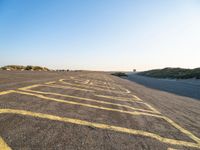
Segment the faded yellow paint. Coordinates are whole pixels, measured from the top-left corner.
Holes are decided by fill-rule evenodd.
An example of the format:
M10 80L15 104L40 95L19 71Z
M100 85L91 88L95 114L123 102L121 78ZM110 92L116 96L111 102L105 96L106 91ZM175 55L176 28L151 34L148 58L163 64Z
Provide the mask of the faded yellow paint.
M93 108L100 109L104 110L117 112L124 113L132 115L142 115L155 117L164 119L165 120L173 126L192 139L197 142L200 143L200 139L193 134L189 131L183 128L179 125L167 117L159 115L146 113L144 112L136 112L132 111L134 112L127 111L111 108L98 106L89 104L85 104L71 101L68 101L60 99L52 98L37 94L30 93L18 91L14 91L17 93L28 95L35 96L43 99L50 100L63 103L67 103L70 104L83 106Z
M132 95L136 100L141 101L142 101L140 98L135 95Z
M34 85L28 86L20 88L18 89L21 90L26 90L38 87L42 87L43 86L56 88L69 89L78 90L85 91L94 92L91 90L83 89L79 88L71 87L56 85L50 85L40 84L36 84Z
M189 137L195 141L200 145L200 138L199 138L189 131L185 129L176 123L172 120L167 117L163 116L162 118L172 125L173 126L179 130L183 133L187 135Z
M159 135L153 133L140 130L131 129L117 126L109 125L100 123L96 123L82 120L70 118L65 117L61 117L53 115L39 113L28 111L23 110L7 109L0 109L0 114L13 114L29 116L39 118L51 120L74 124L80 125L93 127L101 129L109 130L117 132L125 133L135 135L142 136L150 138L152 138L166 144L176 145L190 147L196 148L200 148L200 146L199 144L185 141L177 140L163 137Z
M56 81L53 81L45 83L46 84L49 85L47 84L52 84L56 83Z
M41 84L34 84L36 85L25 86L27 87L18 88L21 90L25 90L34 88L42 86Z
M145 102L141 102L145 105L151 110L156 113L160 114L162 114L158 111L153 107L147 103Z
M32 90L24 90L24 91L37 93L40 94L51 95L60 96L64 97L77 99L81 100L94 102L98 103L111 105L116 106L122 107L134 110L146 112L154 113L154 111L142 109L133 107L126 105L114 103L102 101L93 99L80 97L69 95L65 95L57 93L48 92L44 92Z
M158 135L151 133L142 131L139 133L136 134L141 135L140 133L144 132L146 134L142 134L145 136L154 138L165 143L173 144L178 145L193 147L200 148L200 139L192 133L179 125L167 117L159 115L146 113L144 112L139 112L133 111L133 112L110 108L97 106L96 105L86 104L70 101L68 101L60 99L52 98L41 95L39 95L41 94L48 93L46 92L35 91L41 93L39 94L37 94L30 93L19 91L9 90L7 91L0 92L0 95L9 94L14 92L27 95L35 96L42 99L55 101L58 102L70 104L83 106L88 107L105 110L110 111L118 112L123 113L134 115L143 115L155 117L164 119L166 121L173 126L192 139L197 142L197 144L195 143L188 142L170 139L164 138ZM65 89L72 88L77 90L81 90L92 91L80 88L69 87L57 85L51 86L53 85L47 85L35 84L37 85L26 86L28 87L18 88L21 90L26 90L30 92L34 92L31 90L27 90L29 89L41 86L55 87L58 88L67 88ZM144 102L138 97L134 95L132 95L139 103L143 103L153 111L156 113L161 113L158 111L150 105ZM112 99L123 101L129 101L129 100L125 99L121 99L118 97L113 97L101 95L96 95L94 96L102 97L106 97ZM9 148L3 140L4 139L0 138L0 147L1 149L3 145L9 149ZM97 102L97 100L90 99L78 97L74 97L74 96L70 98L79 98L79 99L91 101L91 100ZM113 105L113 104L120 107L128 107L125 105L112 103L112 104L109 105ZM127 129L125 132L128 130L127 134L128 133L133 134L135 133L131 133L132 131L134 129ZM103 102L98 101L98 103L105 103L109 104L109 102ZM57 95L59 93L52 93ZM131 101L134 102L135 101L131 99L130 101ZM65 96L70 97L69 95L65 95ZM136 108L130 107L134 109ZM137 131L139 130L135 130L133 131ZM131 130L130 132L128 131L130 130ZM60 96L62 95L61 93Z
M12 90L6 90L8 91L4 91L0 92L0 96L1 95L9 94L15 92Z
M161 112L159 112L154 108L150 105L142 101L141 99L134 95L132 95L134 98L134 99L129 98L131 99L124 97L116 97L112 96L100 95L96 95L94 96L106 98L110 99L123 101L136 102L141 103L145 105L151 110L155 113L161 114L159 113ZM135 98L135 97L139 98L135 101Z
M95 96L105 98L112 99L113 100L126 101L132 102L136 100L135 99L124 97L117 97L104 95L100 95L96 94Z
M44 86L52 87L66 89L70 89L82 91L91 92L95 92L93 90L85 89L74 87L67 86L55 85L41 85Z
M70 85L73 86L77 86L86 88L90 88L91 90L91 88L96 90L107 91L108 93L108 90L100 88L88 86L86 85L75 84L69 83L64 81L64 79L60 79L59 81L64 84ZM117 93L122 94L126 94L131 92L127 90L128 91L124 92L113 90L109 90L109 92Z
M21 94L34 96L40 98L44 100L49 100L58 102L63 103L69 104L82 106L98 109L104 110L117 112L124 113L132 115L140 115L151 116L161 118L162 116L154 114L151 114L143 112L132 111L128 111L117 109L106 107L99 106L90 104L86 104L72 101L60 99L48 97L38 94L25 92L19 91L14 91L17 93Z
M177 150L179 149L169 148L166 150Z
M11 149L1 137L0 138L0 150L11 150Z

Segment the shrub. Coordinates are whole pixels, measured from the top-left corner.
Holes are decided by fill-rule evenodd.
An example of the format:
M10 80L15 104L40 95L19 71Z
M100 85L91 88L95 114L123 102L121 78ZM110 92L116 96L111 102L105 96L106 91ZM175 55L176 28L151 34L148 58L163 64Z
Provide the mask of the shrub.
M116 73L112 73L111 75L118 76L118 77L127 76L125 73L121 72L114 72Z

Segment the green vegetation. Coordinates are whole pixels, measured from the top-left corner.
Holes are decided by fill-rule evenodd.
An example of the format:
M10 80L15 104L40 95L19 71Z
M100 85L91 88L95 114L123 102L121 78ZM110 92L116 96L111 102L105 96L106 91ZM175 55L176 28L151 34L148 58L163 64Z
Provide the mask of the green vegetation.
M125 76L123 77L127 76L125 73L121 72L117 72L110 74L112 75L120 77L122 77Z
M175 68L166 68L162 69L158 69L147 71L141 72L137 74L150 77L160 78L164 78L179 79L186 79L193 78L200 79L200 68L191 69Z
M1 67L0 69L3 70L7 70L11 71L15 70L19 70L23 71L24 70L39 71L49 71L49 69L45 67L35 66L27 66L13 65L9 65L7 66Z

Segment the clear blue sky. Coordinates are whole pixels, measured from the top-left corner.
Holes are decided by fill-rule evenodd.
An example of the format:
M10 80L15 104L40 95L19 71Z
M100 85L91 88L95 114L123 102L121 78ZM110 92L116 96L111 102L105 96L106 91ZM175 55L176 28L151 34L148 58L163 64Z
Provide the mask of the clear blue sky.
M132 70L134 67L138 70L143 70L166 67L180 67L191 68L200 67L200 0L0 0L0 66L11 64L28 65L37 65L46 66L53 69L57 68L62 69L79 69L102 70Z

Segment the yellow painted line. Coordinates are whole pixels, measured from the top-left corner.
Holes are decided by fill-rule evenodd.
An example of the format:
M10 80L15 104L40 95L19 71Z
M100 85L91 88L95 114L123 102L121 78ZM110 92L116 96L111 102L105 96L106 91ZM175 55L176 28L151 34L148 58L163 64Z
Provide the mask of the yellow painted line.
M101 97L115 100L125 101L134 102L141 103L145 105L151 110L155 113L160 114L160 112L158 111L150 105L144 102L140 99L139 99L136 101L132 100L134 99L129 99L128 97L128 99L124 97L116 97L110 96L100 95L96 95L94 96ZM138 96L133 95L134 98Z
M105 98L116 100L122 101L126 101L133 102L134 100L130 98L122 97L117 97L104 95L97 95L99 94L95 95L95 96Z
M165 120L180 131L185 134L189 137L195 141L199 144L200 144L200 138L199 138L189 131L185 129L176 123L172 120L167 117L163 116L164 121ZM160 112L155 109L155 108L148 104L144 102L144 104L148 107L153 111L159 114L159 113L162 114Z
M151 110L156 113L160 114L162 114L158 111L153 107L149 104L145 102L142 103L145 105Z
M85 91L93 92L94 91L90 90L78 88L71 87L58 85L50 85L42 84L44 85L40 84L38 84L29 86L23 87L18 89L22 90L26 90L38 87L43 87L41 86L49 87L58 88L67 89L71 89Z
M84 81L80 81L74 80L73 82L80 84L84 84L86 82Z
M92 88L94 88L92 87L103 89L101 88L106 89L104 88L109 89L107 86L98 85L93 83L94 82L91 82L88 84L92 86L86 86Z
M65 84L73 86L77 86L86 88L90 88L103 91L108 91L108 90L100 88L87 86L86 85L74 84L63 81L66 79L60 79L59 81L64 84ZM120 91L109 90L109 92L112 92L122 94L128 94ZM129 93L131 92L129 91L128 91Z
M43 100L47 100L63 103L69 104L82 106L92 108L104 110L116 112L129 114L132 115L140 115L151 116L159 118L162 118L162 116L154 114L145 113L145 112L132 111L128 111L112 108L99 106L90 104L86 104L72 101L60 99L48 97L38 94L31 93L19 91L15 91L15 93L17 93L27 95L34 96L42 99Z
M92 85L91 83L92 87L102 88L106 89L104 88L108 89L112 89L110 87L106 86L98 85L93 83Z
M91 80L86 80L84 83L84 84L88 84L90 81Z
M85 126L88 126L101 129L109 130L117 132L125 133L129 134L142 136L155 139L156 140L162 143L174 145L184 146L187 147L200 148L200 145L195 143L184 141L167 138L161 136L153 133L140 130L131 129L122 127L110 125L100 123L96 123L82 120L70 118L65 117L61 117L53 115L40 113L33 112L29 111L12 109L0 109L0 114L14 114L28 116L45 119L56 121L58 121L68 123Z
M120 112L134 115L144 115L151 116L155 117L162 118L172 125L173 126L178 129L182 132L186 134L188 136L195 141L200 144L200 139L193 134L189 131L183 128L176 123L170 119L164 116L160 116L152 114L143 113L137 112L132 112L126 111L115 109L104 107L100 107L95 105L91 105L79 103L66 102L65 100L56 99L42 96L43 95L37 95L38 98L39 97L45 99L47 99L61 102L61 101L65 103L75 104L76 105L80 105L88 107L96 108L101 109L112 111ZM1 92L1 94L0 95L7 94L15 92L19 93L19 91L9 90L10 91L5 91ZM20 88L23 89L32 88L40 85L33 85L31 86L26 87L24 88ZM35 95L37 94L26 93L26 95L28 95L37 96ZM25 94L24 92L23 94Z
M51 82L44 83L47 84L52 84L57 83L55 81L51 81Z
M37 93L40 94L51 95L60 96L64 97L77 99L81 100L94 102L102 104L106 104L116 106L127 108L133 110L142 111L144 112L155 113L154 111L142 109L133 107L126 105L113 103L109 102L101 101L93 99L80 97L76 96L69 95L65 95L57 93L48 92L44 92L32 90L24 90L24 91Z
M34 84L36 85L25 86L27 87L18 88L21 90L25 90L34 88L39 87L42 85L40 84Z
M2 138L1 136L0 139L0 150L11 150L11 149L5 142Z
M163 116L164 121L165 120L173 126L179 130L183 133L187 135L189 137L195 141L200 145L200 138L199 138L189 131L185 129L176 123L172 120L167 117Z
M55 85L40 85L43 86L52 87L56 88L69 89L77 90L82 91L91 92L95 92L93 90L85 89L74 87L67 86Z
M131 95L137 100L142 101L140 98L135 95Z
M86 80L74 78L75 77L71 77L69 78L75 81L82 82L86 81Z
M4 91L0 92L0 96L1 95L9 94L14 92L14 90L6 90L8 91Z

